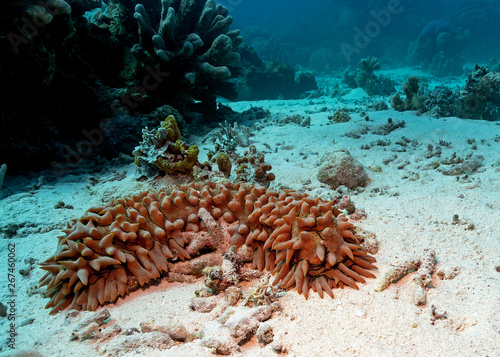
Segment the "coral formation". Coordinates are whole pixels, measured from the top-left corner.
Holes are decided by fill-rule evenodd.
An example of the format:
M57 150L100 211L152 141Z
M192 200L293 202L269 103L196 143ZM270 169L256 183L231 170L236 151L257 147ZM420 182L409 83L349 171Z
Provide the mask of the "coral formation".
M158 129L148 130L148 128L143 129L143 141L137 146L133 152L137 178L144 177L151 179L157 176L161 173L173 174L174 173L188 173L198 161L198 156L199 150L196 145L190 146L184 143L180 138L180 133L174 116L168 116L161 124Z
M333 115L329 116L328 115L329 123L333 124L334 123L343 123L348 122L351 118L344 108L340 108L336 110Z
M282 126L290 124L300 125L298 126L306 127L310 126L311 122L311 117L299 114L279 114L277 115L269 116L259 125L254 126L254 128L263 129L267 125L273 125ZM265 123L266 125L262 124Z
M251 145L248 150L245 151L242 157L237 158L236 163L238 167L235 171L236 175L236 181L249 182L255 182L265 187L268 187L270 182L275 180L275 175L268 171L272 170L272 166L266 163L264 154L258 152L255 146Z
M54 16L61 15L67 15L71 14L71 7L65 0L50 0L35 2L37 1L24 1L20 0L18 1L10 1L7 5L7 14L9 11L20 11L28 19L32 21L40 27L47 25L53 21ZM7 20L0 16L0 17L2 21Z
M230 177L232 168L232 164L229 155L225 152L218 152L212 159L213 161L217 166L220 172L222 172L225 177L228 178Z
M236 86L229 79L241 74L241 69L235 66L240 61L240 56L237 52L243 39L239 34L239 30L228 31L233 20L226 8L212 0L202 1L183 0L179 1L162 1L161 3L161 16L155 29L153 23L145 8L142 4L136 4L134 16L139 26L140 43L132 49L133 53L145 66L155 62L161 64L161 69L169 74L169 83L161 88L162 95L166 95L174 101L178 108L188 110L187 106L193 106L198 101L197 107L202 106L205 113L216 112L216 96L220 95L229 99L236 99Z
M477 65L468 75L466 83L460 92L460 104L457 110L457 116L464 118L491 120L496 120L500 119L500 74L489 70L481 66Z
M139 7L134 20L134 8L138 1L130 0L66 0L10 0L0 15L0 75L9 91L5 93L5 103L2 107L2 126L5 130L0 133L0 163L6 162L12 172L50 167L62 174L82 168L83 164L104 165L104 159L113 159L118 152L129 152L140 138L142 128L158 124L156 120L148 120L148 114L167 104L175 108L187 121L192 122L202 119L206 122L217 118L216 96L236 99L235 77L244 71L238 64L239 55L237 49L242 40L237 31L228 30L232 19L225 8L211 1L174 0L170 1L146 0ZM30 106L18 106L18 100L21 96ZM154 44L165 44L163 51ZM162 3L165 17L161 17ZM141 28L138 36L138 21ZM147 8L147 14L140 9Z
M420 66L432 73L436 75L461 74L464 61L461 56L461 50L469 37L469 32L452 26L445 20L435 20L429 22L422 31L417 40L411 43L408 50L408 60L411 65L416 66Z
M390 103L393 108L398 111L415 110L421 110L423 107L423 95L419 86L419 77L415 76L409 76L407 81L403 83L401 87L405 95L404 101L400 96L399 93L394 94L389 100Z
M474 69L468 74L466 84L461 88L453 90L445 86L438 86L429 91L422 88L418 85L418 77L408 77L408 81L402 84L402 88L406 96L404 102L398 94L390 98L390 103L393 108L399 111L412 110L417 110L419 114L423 114L434 117L455 116L462 118L474 119L495 120L500 119L500 74L489 70L482 66L476 65Z
M222 291L226 291L231 286L237 286L240 279L240 272L243 261L241 257L238 253L236 245L232 245L226 253L224 254L221 266L214 266L208 267L203 270L203 273L206 277L204 283L208 293L212 295L217 295ZM200 290L197 295L203 295Z
M391 118L387 118L387 123L383 124L373 127L371 131L373 134L380 135L387 135L389 134L396 129L405 127L406 124L404 120L400 121L395 121Z
M231 245L252 250L252 267L262 271L266 270L276 275L274 282L286 290L296 287L298 292L307 297L311 288L323 298L324 292L333 297L333 288L348 286L358 290L358 283L366 282L364 277L374 277L373 272L375 259L363 250L351 223L331 202L293 191L277 191L247 184L213 183L199 183L165 188L156 192L144 192L134 196L116 200L103 207L93 207L81 218L70 223L60 236L56 253L40 265L47 272L40 281L40 286L48 286L45 294L50 300L46 306L53 313L65 308L92 310L129 292L129 283L143 285L169 271L175 261L191 259L210 250L218 250L222 254ZM207 236L206 245L193 248L193 236ZM227 227L230 238L224 239L213 226Z
M258 183L266 187L275 179L274 174L269 172L273 167L266 163L264 154L258 151L255 145L250 145L250 137L254 135L248 127L240 126L235 122L232 128L226 121L224 125L219 123L219 130L215 132L211 139L214 144L215 151L209 151L207 156L211 164L217 165L218 169L226 178L230 178L232 168L235 168L234 172L236 181L251 182ZM238 154L236 149L238 146L249 147L244 151L243 155Z
M247 127L238 125L235 121L232 127L226 120L224 123L225 124L219 123L219 128L214 134L211 140L215 145L215 150L217 151L222 150L228 153L234 153L238 146L244 147L248 147L250 144L250 137L253 135Z
M388 78L375 75L373 71L381 69L378 59L374 57L368 57L359 61L359 67L355 73L349 73L347 70L344 74L344 81L353 88L362 87L369 96L380 95L388 95L394 93L394 83Z
M355 160L347 150L339 150L326 153L321 159L321 165L318 172L318 180L329 185L334 190L343 185L352 190L358 187L365 187L369 181L369 177L364 168L357 160Z

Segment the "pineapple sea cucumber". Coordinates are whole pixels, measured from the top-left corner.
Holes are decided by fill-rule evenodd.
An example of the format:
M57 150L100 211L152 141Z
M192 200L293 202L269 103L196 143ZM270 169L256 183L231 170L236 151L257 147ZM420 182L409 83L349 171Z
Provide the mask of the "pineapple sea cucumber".
M167 187L155 192L145 192L110 202L107 206L90 208L83 217L70 223L59 240L56 253L40 265L47 272L40 281L40 286L47 286L46 297L50 298L46 308L52 308L51 314L67 307L79 310L95 310L102 305L128 293L130 280L136 280L141 286L169 271L169 266L179 260L186 260L194 258L208 248L223 250L232 245L239 247L247 244L253 251L253 268L268 271L275 275L274 283L285 289L297 288L298 293L307 296L311 288L322 297L325 292L333 298L333 288L348 286L357 289L357 282L364 283L364 277L374 278L373 272L375 259L362 248L352 225L333 202L310 197L306 194L290 190L277 191L254 185L242 183L195 182L188 185ZM227 230L231 236L230 242L221 242L221 237L213 237L211 246L193 248L195 235L214 235L209 223L228 224Z

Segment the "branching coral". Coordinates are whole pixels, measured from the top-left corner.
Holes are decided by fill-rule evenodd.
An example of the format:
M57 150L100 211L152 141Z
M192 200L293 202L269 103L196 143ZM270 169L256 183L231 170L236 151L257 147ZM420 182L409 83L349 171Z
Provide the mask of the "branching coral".
M401 99L400 95L397 93L391 97L389 101L392 107L398 111L413 110L421 110L423 106L423 102L424 98L421 90L419 86L419 77L415 76L409 76L407 81L402 84L401 88L405 94L405 99Z
M153 26L152 19L158 14L154 13L150 17L142 4L136 5L134 16L139 25L140 43L134 47L133 52L140 61L146 66L155 63L160 63L162 70L169 73L169 84L163 86L161 92L169 97L179 108L189 103L194 106L194 100L203 102L205 109L216 111L215 99L217 95L232 99L236 98L236 90L234 84L227 80L241 73L241 69L234 66L240 59L237 49L243 41L238 30L228 31L233 20L226 8L212 0L202 1L185 0L177 1L162 0L160 18L157 26Z
M307 297L311 288L322 297L325 292L333 298L333 288L348 286L358 290L358 283L366 282L364 277L374 277L373 272L375 259L362 248L353 227L332 203L294 191L277 191L247 184L215 183L198 183L166 188L156 192L144 192L134 196L116 200L104 207L91 207L83 217L70 223L60 238L56 253L40 265L47 272L40 281L40 286L48 286L45 295L51 299L46 306L54 313L67 307L75 309L93 310L128 293L130 281L137 281L141 286L169 271L174 260L190 260L208 249L220 249L222 254L229 245L251 249L254 269L266 270L276 275L273 283L285 289L296 287L298 292ZM214 234L205 247L194 250L190 247L192 234L206 234L208 225ZM213 226L216 219L218 225L231 224L226 230L230 237L222 242Z
M359 66L356 72L352 74L346 71L344 74L344 81L353 88L360 87L364 89L368 95L372 96L375 95L387 95L394 92L394 84L390 79L375 75L373 71L381 69L378 59L374 57L368 57L359 61Z

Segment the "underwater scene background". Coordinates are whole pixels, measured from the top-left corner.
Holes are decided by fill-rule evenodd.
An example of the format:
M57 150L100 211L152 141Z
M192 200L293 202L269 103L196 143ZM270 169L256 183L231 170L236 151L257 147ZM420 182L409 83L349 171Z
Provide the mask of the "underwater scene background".
M0 16L0 77L3 89L0 105L0 275L0 356L213 356L333 356L495 356L500 349L500 143L500 1L492 0L265 1L261 0L5 0Z

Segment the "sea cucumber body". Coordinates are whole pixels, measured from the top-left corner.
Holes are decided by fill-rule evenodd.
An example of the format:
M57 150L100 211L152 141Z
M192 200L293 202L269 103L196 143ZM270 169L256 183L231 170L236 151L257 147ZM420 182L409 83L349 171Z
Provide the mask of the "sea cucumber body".
M80 310L95 310L102 305L128 293L128 283L132 277L141 285L159 277L173 261L191 259L200 253L193 248L192 236L197 235L216 235L210 227L216 220L229 223L230 242L222 242L220 237L212 237L210 249L223 249L231 245L252 247L253 255L253 267L262 271L267 270L276 275L274 282L287 290L296 287L298 292L307 296L311 288L323 297L324 292L333 297L332 288L348 286L358 289L356 282L365 282L364 277L375 277L369 270L374 269L375 259L364 251L354 233L353 227L331 201L325 201L291 190L277 191L249 184L213 183L197 183L189 185L170 187L154 192L147 192L114 201L105 207L90 208L83 217L72 222L60 237L56 253L40 266L47 272L40 282L40 286L47 286L46 296L50 298L46 308L52 308L51 314L67 307Z

